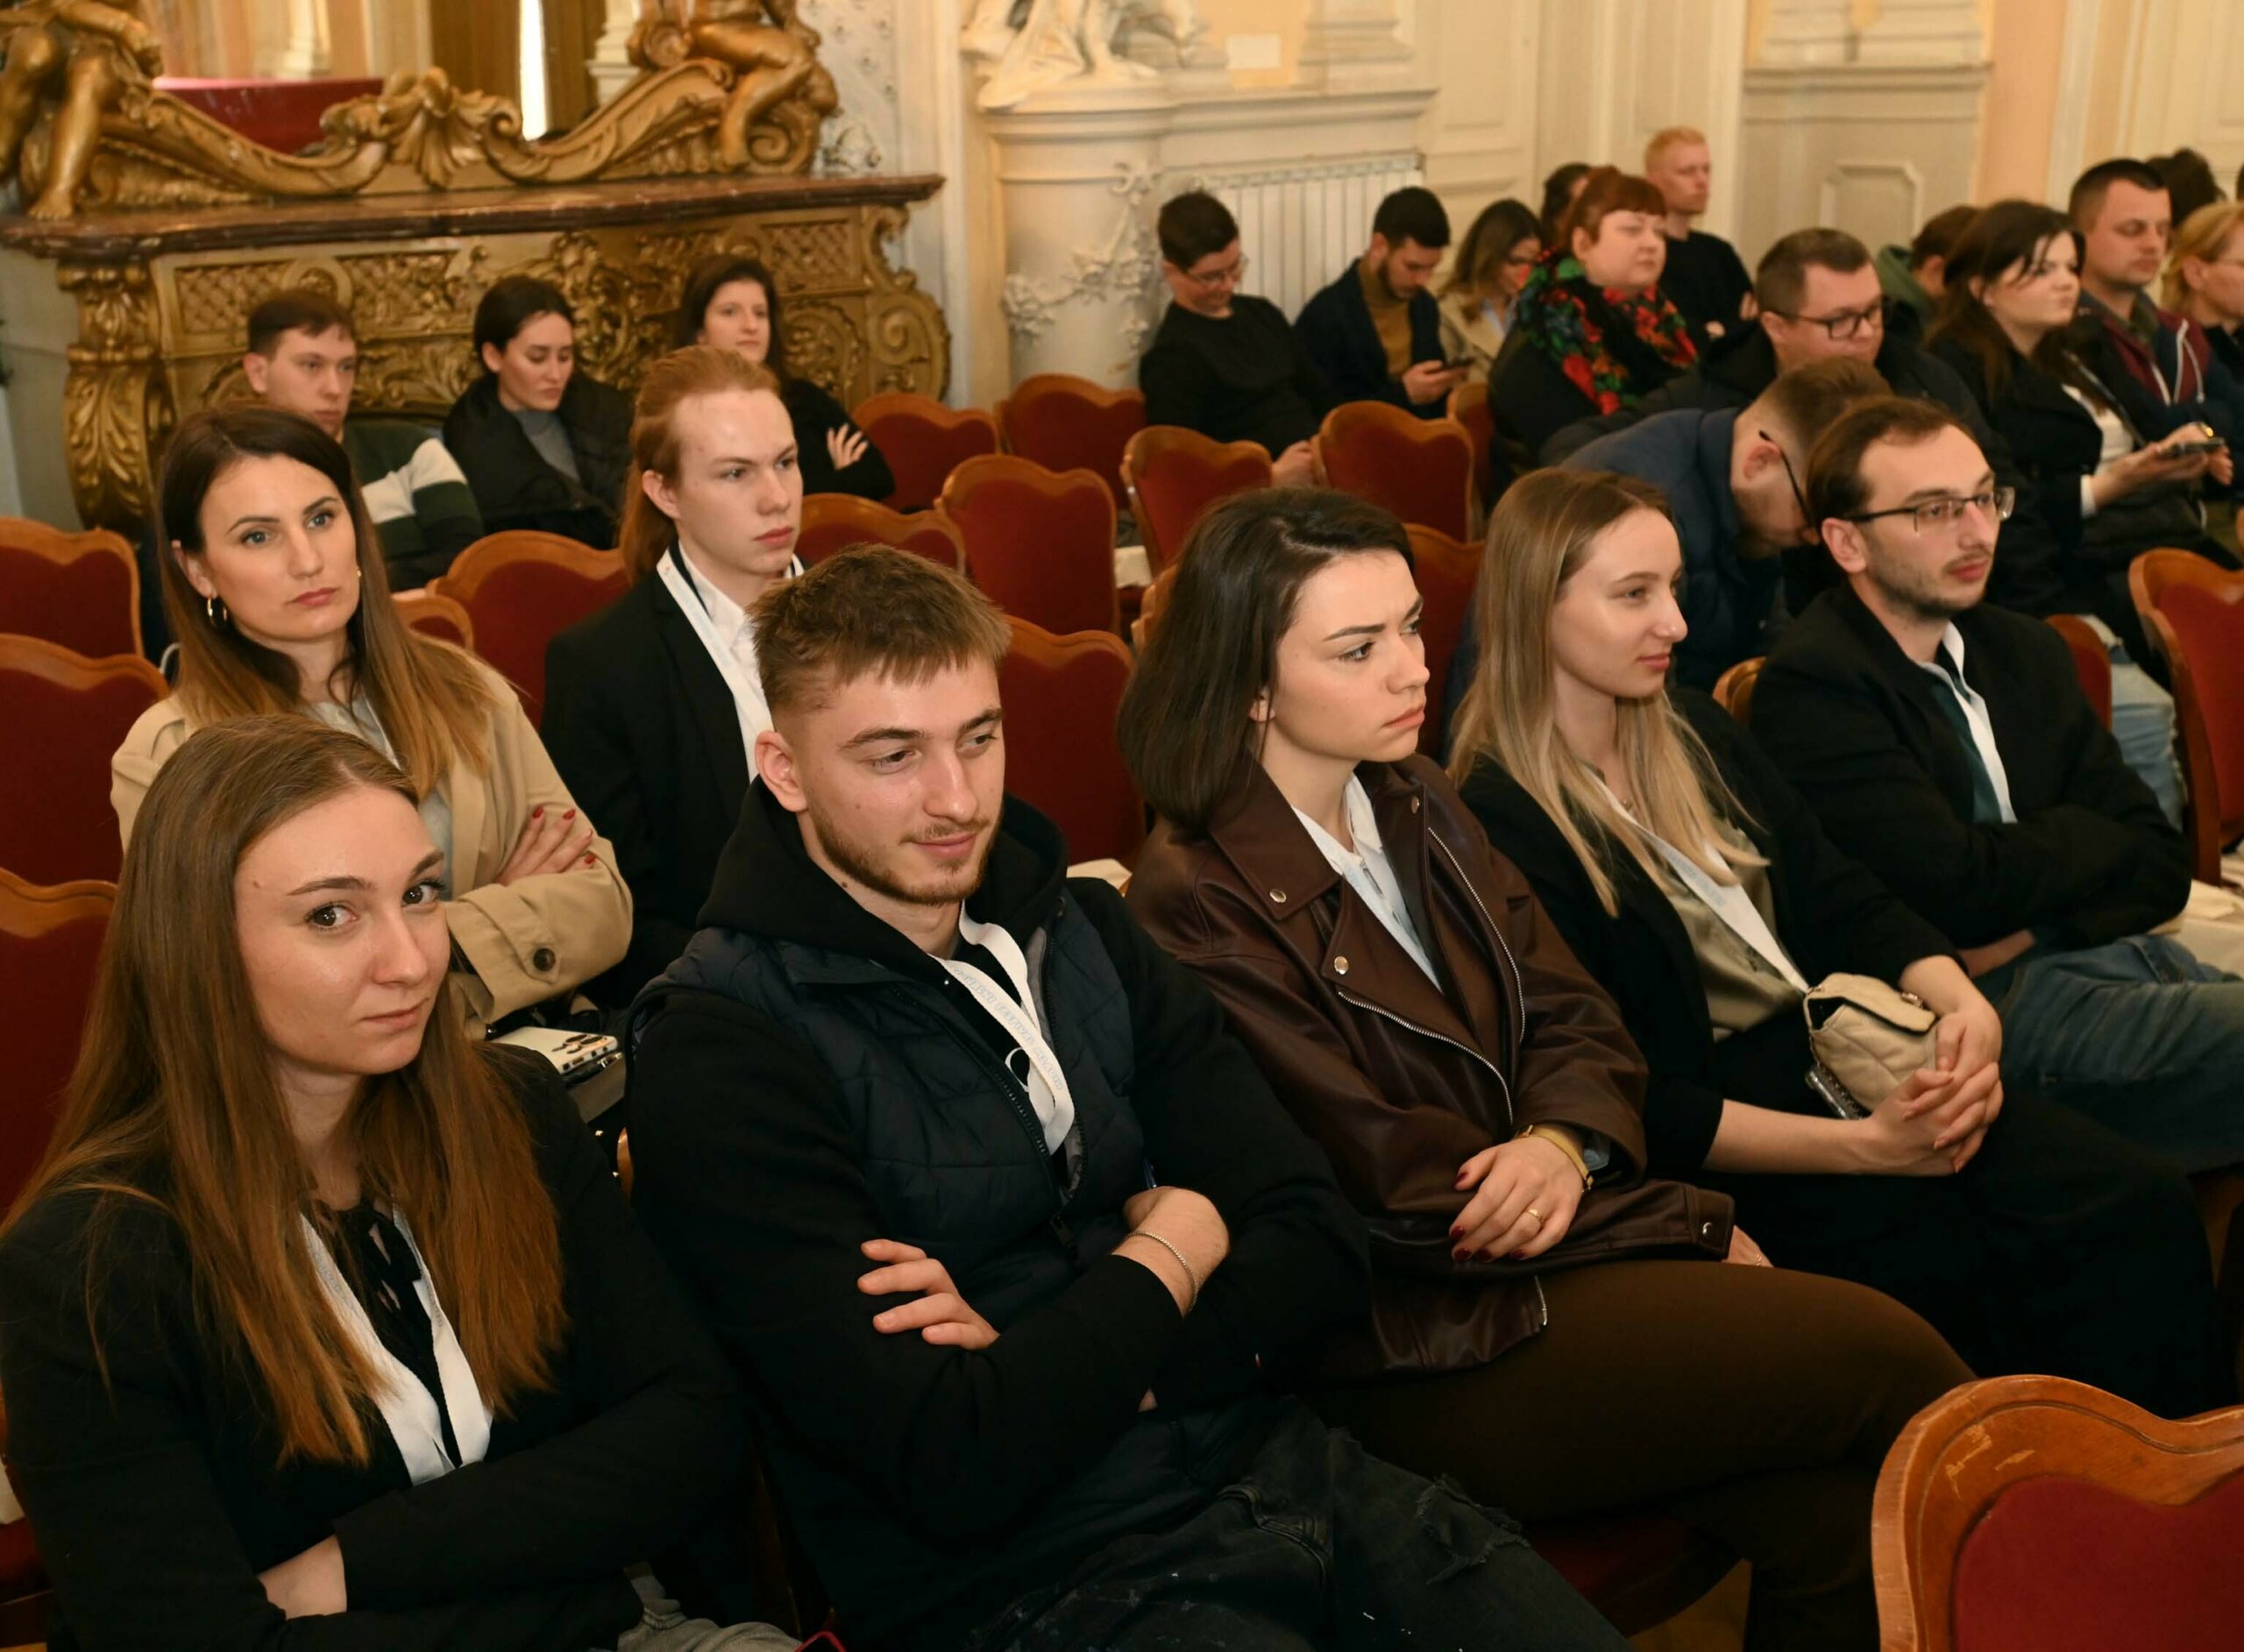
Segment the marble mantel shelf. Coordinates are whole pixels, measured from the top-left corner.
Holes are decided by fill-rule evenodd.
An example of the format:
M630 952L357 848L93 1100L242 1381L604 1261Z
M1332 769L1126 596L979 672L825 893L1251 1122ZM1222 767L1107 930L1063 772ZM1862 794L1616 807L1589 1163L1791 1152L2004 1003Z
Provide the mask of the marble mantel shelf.
M944 181L937 174L838 177L722 176L593 183L577 186L264 202L250 205L146 209L53 221L0 215L0 246L49 259L96 261L216 250L342 242L481 237L517 231L631 225L723 211L757 213L808 207L914 204L932 197Z

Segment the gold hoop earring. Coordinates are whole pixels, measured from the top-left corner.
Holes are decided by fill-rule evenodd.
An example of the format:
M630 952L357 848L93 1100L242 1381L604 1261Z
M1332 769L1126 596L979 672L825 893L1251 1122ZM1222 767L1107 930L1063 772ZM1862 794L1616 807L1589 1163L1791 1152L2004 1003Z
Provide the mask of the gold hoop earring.
M224 629L231 616L222 602L215 595L206 596L205 604L206 619L213 629Z

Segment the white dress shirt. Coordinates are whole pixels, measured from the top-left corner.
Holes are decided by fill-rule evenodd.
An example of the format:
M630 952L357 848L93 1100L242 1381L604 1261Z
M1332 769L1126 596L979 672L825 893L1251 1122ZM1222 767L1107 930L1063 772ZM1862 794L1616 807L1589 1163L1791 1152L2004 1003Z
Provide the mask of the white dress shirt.
M1941 644L1955 664L1956 675L1953 678L1937 663L1916 662L1918 668L1936 678L1940 684L1954 689L1971 734L1973 744L1991 782L2003 823L2015 823L2016 817L2003 762L1995 738L1986 703L1965 678L1965 643L1961 633L1952 621L1947 626Z

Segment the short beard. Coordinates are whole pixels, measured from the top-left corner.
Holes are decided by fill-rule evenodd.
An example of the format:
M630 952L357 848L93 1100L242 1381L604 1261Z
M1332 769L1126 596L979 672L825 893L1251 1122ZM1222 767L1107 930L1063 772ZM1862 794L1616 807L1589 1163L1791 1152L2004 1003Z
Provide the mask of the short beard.
M1985 593L1962 603L1923 590L1896 584L1890 576L1873 565L1868 571L1869 581L1885 604L1903 615L1926 621L1949 622L1978 605Z
M979 855L974 861L956 869L957 885L942 889L910 888L899 883L834 827L834 823L811 803L806 812L827 857L845 876L875 894L903 904L930 907L942 907L968 899L979 889L995 840L994 833L984 839ZM984 830L986 823L976 822L961 829Z

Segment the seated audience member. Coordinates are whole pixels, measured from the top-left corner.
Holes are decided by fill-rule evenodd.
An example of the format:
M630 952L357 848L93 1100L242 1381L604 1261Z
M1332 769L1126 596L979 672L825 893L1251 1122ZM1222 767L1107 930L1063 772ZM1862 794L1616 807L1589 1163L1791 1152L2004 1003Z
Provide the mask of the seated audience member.
M2114 160L2091 167L2075 182L2067 212L2079 241L2079 315L2069 342L2085 365L2110 387L2111 394L2141 431L2154 438L2201 420L2225 439L2244 431L2244 388L2215 361L2202 327L2153 305L2148 292L2165 266L2175 216L2163 179L2138 160Z
M2244 202L2223 202L2198 209L2177 229L2162 286L2161 301L2167 309L2194 323L2205 331L2215 361L2244 382Z
M1605 167L1594 173L1536 266L1518 301L1513 327L1491 377L1490 400L1497 421L1530 457L1551 461L1545 446L1565 426L1632 405L1696 363L1697 354L1683 317L1658 287L1666 252L1665 197L1650 181Z
M1766 652L1782 558L1807 553L1815 539L1798 485L1814 441L1850 405L1887 388L1874 369L1851 358L1833 358L1786 372L1745 408L1677 409L1601 436L1565 460L1567 470L1620 472L1658 488L1681 548L1681 581L1676 594L1687 633L1674 649L1673 677L1682 686L1707 691L1729 666ZM1479 652L1480 604L1469 609L1449 674L1445 726L1452 726L1474 675Z
M258 713L291 712L363 738L397 763L415 786L430 834L444 854L455 989L473 1024L485 1025L567 992L621 959L630 932L630 898L608 845L579 814L507 680L472 655L413 631L398 617L344 450L306 419L260 407L236 405L199 412L182 424L167 450L159 497L170 552L161 563L167 611L182 653L175 692L142 714L112 758L112 802L128 844L152 780L195 729Z
M1218 442L1253 441L1271 453L1276 474L1294 483L1312 480L1315 464L1310 439L1339 399L1310 358L1297 334L1275 303L1239 291L1247 269L1236 221L1222 202L1209 194L1194 190L1164 202L1156 223L1163 277L1173 296L1138 370L1148 423L1188 428Z
M1711 188L1711 151L1703 132L1679 125L1663 130L1647 142L1644 174L1658 188L1667 204L1663 229L1668 242L1660 287L1686 319L1701 350L1750 322L1752 281L1733 245L1715 235L1693 228L1693 221L1707 211Z
M1982 601L2006 499L1979 448L1950 415L1921 400L1885 397L1853 408L1816 445L1807 485L1811 514L1848 583L1823 595L1785 630L1760 676L1751 707L1752 731L1837 843L1949 939L2004 1019L2006 1073L2193 1172L2244 1161L2244 1105L2233 1074L2244 1053L2244 982L2204 965L2176 940L2147 932L2182 911L2191 883L2186 847L2086 702L2064 642L2048 626Z
M624 1570L677 1541L732 1484L744 1440L737 1393L721 1356L634 1225L606 1164L546 1061L480 1041L446 1011L445 866L407 779L371 745L300 718L266 715L202 731L153 783L125 860L80 1063L46 1155L0 1231L0 1374L8 1419L9 1478L31 1518L56 1595L56 1652L194 1646L546 1652L698 1646L709 1624L665 1631Z
M1382 401L1428 419L1444 416L1447 395L1465 376L1464 367L1447 365L1442 351L1438 306L1428 286L1450 241L1450 226L1441 202L1429 190L1413 186L1392 192L1375 210L1368 250L1359 260L1310 300L1294 323L1303 349L1339 401Z
M1358 1648L1393 1641L1621 1651L1623 1643L1502 1523L1452 1491L1378 1461L1268 1388L1364 1303L1364 1241L1317 1149L1289 1123L1206 992L1142 932L1104 882L1066 878L1067 848L1047 819L1006 797L998 668L1009 640L999 613L955 574L892 549L856 548L767 592L756 608L761 677L774 723L755 744L757 776L692 944L638 1003L633 1138L639 1211L749 1379L782 1493L852 1648L1154 1648L1218 1638L1241 1648Z
M1443 355L1447 361L1466 363L1466 380L1485 382L1511 325L1518 295L1542 251L1539 227L1532 212L1521 202L1503 198L1484 209L1467 230L1438 298Z
M2159 177L2169 193L2172 224L2178 226L2203 207L2226 200L2206 157L2194 149L2185 146L2170 154L2150 157L2145 164Z
M1874 1286L1924 1315L1981 1376L2046 1371L2108 1388L2167 1416L2188 1415L2233 1399L2219 1372L2210 1259L2191 1189L2177 1170L2069 1109L2001 1084L2002 1025L1941 935L1829 842L1807 806L1734 720L1705 694L1666 685L1687 625L1672 592L1684 561L1658 492L1628 477L1546 471L1523 480L1495 511L1478 606L1492 660L1466 702L1450 770L1497 849L1522 870L1568 951L1613 998L1650 1071L1644 1112L1648 1171L1729 1192L1743 1223L1776 1263ZM1839 971L1892 982L1936 1012L1935 1060L1843 1117L1814 1092L1803 999L1816 981Z
M1544 181L1538 220L1541 238L1546 248L1557 244L1561 221L1581 193L1594 168L1586 162L1570 162L1554 168Z
M1733 1262L1759 1260L1722 1196L1645 1175L1644 1074L1611 1003L1559 944L1516 869L1497 855L1438 768L1414 753L1427 679L1406 535L1392 515L1336 493L1282 491L1231 499L1204 518L1179 564L1171 600L1126 693L1118 731L1126 756L1159 819L1129 890L1132 910L1211 989L1282 1100L1329 1156L1373 1244L1373 1313L1328 1344L1311 1379L1317 1404L1374 1450L1533 1520L1658 1504L1736 1549L1754 1567L1753 1648L1874 1646L1866 1514L1878 1463L1909 1414L1965 1375L1955 1354L1915 1315L1857 1286Z
M297 287L270 295L250 314L243 370L251 389L269 405L306 416L342 443L352 464L394 591L419 587L445 571L460 551L483 535L483 524L472 491L458 465L431 430L400 419L348 417L359 361L354 322L349 311L323 292Z
M804 494L842 493L878 500L895 491L894 479L885 459L835 397L816 381L793 374L788 368L780 299L770 271L759 261L730 253L706 259L690 273L682 295L672 342L676 348L707 344L732 349L752 363L766 365L779 382L780 395L799 446L799 470ZM627 485L624 507L628 511L632 495Z
M444 441L467 475L488 532L527 528L558 534L603 549L614 545L628 454L630 401L622 393L575 371L574 310L558 290L532 277L505 276L486 291L476 309L472 337L486 372L458 399L444 422Z
M1914 340L1921 337L1934 324L1943 290L1947 256L1979 209L1972 204L1953 206L1927 221L1907 245L1890 245L1878 251L1874 262L1882 294L1887 301L1885 315L1888 336Z
M548 649L543 736L565 784L605 826L633 898L632 942L621 962L590 989L600 1002L620 1009L685 949L742 809L756 737L770 724L759 681L751 608L770 585L802 571L795 555L803 493L796 440L771 370L720 347L685 348L652 364L642 386L633 431L634 485L624 511L621 552L634 585L619 602L557 635Z

